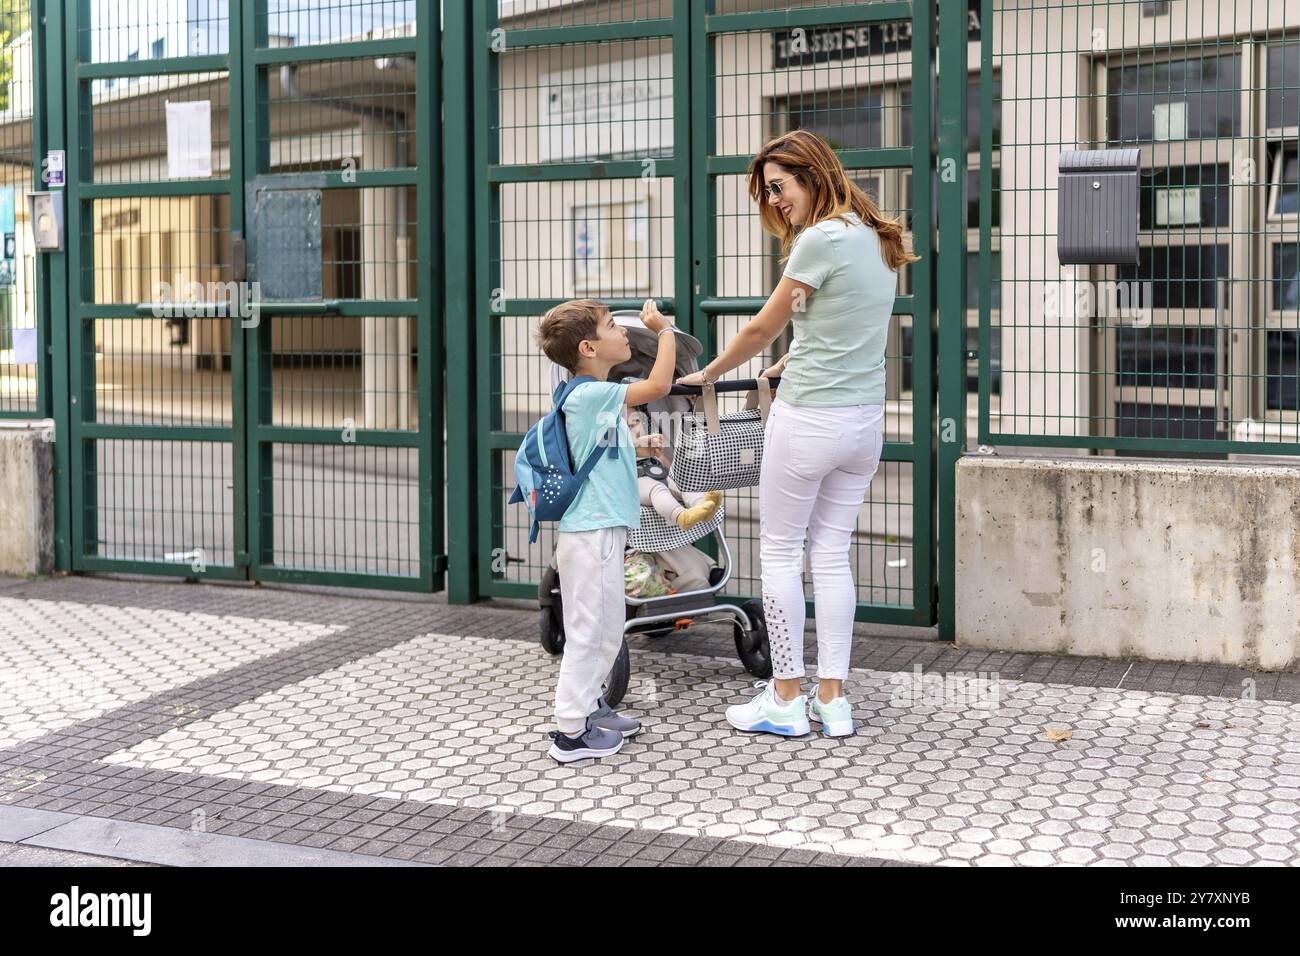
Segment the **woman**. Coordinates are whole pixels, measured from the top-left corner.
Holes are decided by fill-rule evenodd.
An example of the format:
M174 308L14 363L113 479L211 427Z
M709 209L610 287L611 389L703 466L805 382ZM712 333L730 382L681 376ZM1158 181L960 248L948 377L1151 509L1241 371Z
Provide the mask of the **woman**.
M858 513L877 467L883 445L886 337L896 295L898 267L918 259L905 248L901 223L884 218L873 200L849 180L837 156L821 137L799 129L767 143L751 164L749 186L765 230L781 239L785 274L764 307L701 372L679 379L681 385L711 383L762 352L794 320L793 342L787 355L762 375L782 378L766 427L760 486L762 590L775 678L752 701L727 708L727 719L736 729L799 736L809 732L809 713L830 737L854 733L851 708L842 691L848 668L857 589L848 555ZM802 576L805 535L813 580L819 680L810 703L802 694L805 601Z

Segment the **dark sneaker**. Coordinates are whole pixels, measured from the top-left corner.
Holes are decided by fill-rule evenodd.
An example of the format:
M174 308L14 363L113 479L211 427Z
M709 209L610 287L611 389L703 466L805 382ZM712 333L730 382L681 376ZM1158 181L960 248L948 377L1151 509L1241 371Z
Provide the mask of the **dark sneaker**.
M623 738L629 738L641 732L642 726L640 722L623 716L616 712L606 703L605 698L598 698L596 710L589 716L589 725L620 733Z
M598 727L589 719L584 733L573 739L560 731L552 731L549 735L553 741L548 754L559 762L566 763L584 759L606 757L617 753L623 745L624 739L620 733Z

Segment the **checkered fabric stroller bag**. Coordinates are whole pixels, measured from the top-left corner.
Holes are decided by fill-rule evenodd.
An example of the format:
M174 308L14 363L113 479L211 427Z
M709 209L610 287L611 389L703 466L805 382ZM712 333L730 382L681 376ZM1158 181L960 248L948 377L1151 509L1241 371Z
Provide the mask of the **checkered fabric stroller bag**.
M671 471L674 481L684 492L702 492L753 487L759 483L765 428L772 402L772 381L759 378L756 391L757 406L726 415L719 416L715 385L702 386L699 406L703 410L682 416Z

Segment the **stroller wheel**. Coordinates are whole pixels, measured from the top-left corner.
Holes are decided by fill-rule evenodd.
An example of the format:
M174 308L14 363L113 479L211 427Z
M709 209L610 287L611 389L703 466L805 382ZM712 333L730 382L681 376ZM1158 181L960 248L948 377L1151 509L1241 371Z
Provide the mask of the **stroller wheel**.
M562 596L559 592L559 580L558 571L553 567L548 567L539 584L539 601L541 605L539 617L539 636L541 645L549 654L556 655L562 653L565 642L563 626Z
M624 697L628 688L630 677L630 663L628 645L624 637L615 661L608 676L603 685L603 696L607 704L611 707L617 707Z
M552 608L542 607L539 613L539 636L541 645L549 654L556 655L563 653L565 637L562 627L557 621Z
M768 636L763 608L760 601L752 600L743 604L741 609L750 621L750 629L744 629L738 624L733 625L736 646L738 657L746 671L755 677L770 678L772 674L772 666Z

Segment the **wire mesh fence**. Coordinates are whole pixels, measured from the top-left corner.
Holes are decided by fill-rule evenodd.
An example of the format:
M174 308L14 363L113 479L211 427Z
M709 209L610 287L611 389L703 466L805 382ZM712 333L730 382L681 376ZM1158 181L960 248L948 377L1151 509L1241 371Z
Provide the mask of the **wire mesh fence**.
M479 207L488 214L480 294L492 300L481 344L488 354L479 379L489 392L484 425L492 450L484 466L491 485L481 550L490 593L525 594L548 567L555 543L549 528L530 546L526 516L504 504L513 487L513 447L530 424L550 408L554 376L531 338L546 307L568 298L595 297L620 308L650 296L675 308L678 324L706 345L702 365L750 320L782 274L778 244L762 233L747 183L748 162L766 140L794 128L812 129L832 142L857 183L891 216L910 217L916 168L930 174L929 137L912 142L913 89L921 88L928 130L929 52L914 62L910 11L891 7L891 20L866 3L710 2L553 3L540 0L500 0L479 25L501 44L479 56L487 88ZM929 571L918 569L918 553L929 556L929 328L921 321L920 366L914 369L913 286L921 276L921 314L928 315L929 263L903 270L887 354L889 450L860 513L853 554L862 612L929 613ZM739 598L759 594L757 489L727 492L725 531L735 563L729 595ZM799 43L832 32L864 37L860 56L822 56ZM752 377L786 352L788 333L729 377ZM807 10L816 14L804 30L796 16ZM738 408L740 399L723 398L723 410ZM506 559L488 568L488 556L505 553Z
M39 98L35 82L30 0L8 0L0 5L0 417L32 417L43 413L39 368L43 342L37 311L35 253L26 201L33 184L33 115Z
M417 31L417 4L390 0L270 0L258 3L194 0L186 4L85 4L72 13L77 58L68 185L71 318L74 566L411 587L434 586L434 386L418 377L433 370L433 281L418 266L437 246L423 228L438 168L429 128L417 121L418 77L432 74L433 45Z
M987 384L982 394L980 439L989 443L1053 445L1147 455L1293 454L1300 449L1300 89L1300 6L1281 0L1108 0L1041 3L987 0L984 81L993 110L982 117L983 157L992 160L981 183L986 215L974 245L983 257L970 274L986 332L979 346ZM1060 265L1058 206L1062 150L1139 150L1137 248L1133 262L1105 265Z

